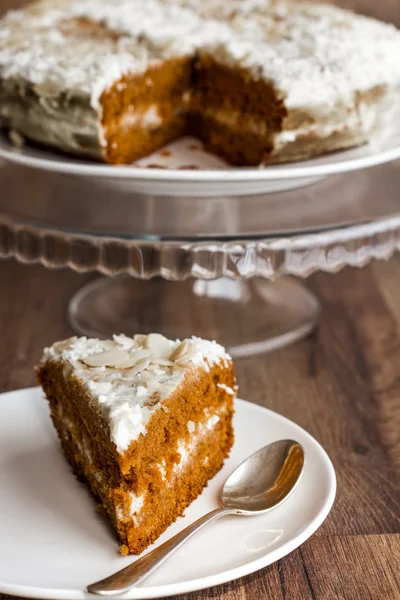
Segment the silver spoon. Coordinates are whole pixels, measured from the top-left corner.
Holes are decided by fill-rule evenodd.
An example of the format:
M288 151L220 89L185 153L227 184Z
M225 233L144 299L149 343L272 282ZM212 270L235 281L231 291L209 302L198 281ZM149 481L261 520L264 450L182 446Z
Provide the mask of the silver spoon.
M291 440L280 440L264 447L253 454L240 464L228 478L223 487L220 498L222 506L205 515L176 535L135 562L112 575L87 587L87 592L107 596L116 596L124 593L146 578L201 528L211 521L230 514L250 516L263 514L282 503L293 490L298 482L303 469L304 461L304 450L300 444Z

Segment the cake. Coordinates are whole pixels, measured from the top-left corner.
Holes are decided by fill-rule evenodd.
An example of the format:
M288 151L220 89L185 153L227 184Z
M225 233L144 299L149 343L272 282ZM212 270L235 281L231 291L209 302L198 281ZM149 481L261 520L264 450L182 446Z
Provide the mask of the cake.
M197 338L172 341L158 334L128 336L116 334L111 341L73 337L45 349L36 373L50 405L51 417L58 434L64 454L79 479L86 482L92 494L104 509L118 533L122 554L139 554L156 539L186 508L199 494L221 467L233 443L232 414L236 387L233 363L230 357L219 344Z
M131 163L183 135L193 135L203 141L206 148L235 165L251 166L302 159L365 143L386 122L390 123L399 100L400 80L400 32L393 26L325 4L278 0L58 0L42 0L5 16L0 25L0 120L13 140L27 139L54 149L111 163Z

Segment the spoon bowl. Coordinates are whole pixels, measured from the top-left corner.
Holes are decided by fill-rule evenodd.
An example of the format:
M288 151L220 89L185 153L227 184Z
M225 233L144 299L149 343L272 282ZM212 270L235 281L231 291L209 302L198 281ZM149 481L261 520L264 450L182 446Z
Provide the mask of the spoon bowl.
M262 448L243 461L226 480L221 493L221 503L226 508L236 510L238 514L251 515L262 513L282 503L294 489L300 478L304 464L304 451L300 444L292 440L282 440L268 445Z
M124 593L142 581L149 575L200 529L211 521L229 514L252 516L263 514L282 503L292 493L300 478L304 465L304 450L300 444L292 440L282 440L272 443L260 449L250 456L236 468L226 481L222 489L220 498L222 506L214 510L202 517L169 540L123 569L112 575L87 587L89 593L107 596L115 596Z

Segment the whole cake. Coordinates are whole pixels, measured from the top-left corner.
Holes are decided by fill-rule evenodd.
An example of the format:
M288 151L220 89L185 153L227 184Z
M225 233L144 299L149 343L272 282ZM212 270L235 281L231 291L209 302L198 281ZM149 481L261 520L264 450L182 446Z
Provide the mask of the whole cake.
M72 338L54 344L45 350L40 364L37 368L39 379L50 405L51 417L58 433L65 456L78 477L87 483L93 495L103 506L120 536L122 554L140 553L170 525L200 493L209 480L221 467L233 443L232 415L236 386L232 359L218 343L195 338L172 341L158 334L128 336L118 335L107 341L83 338Z
M41 0L22 10L9 13L0 23L0 119L14 139L26 138L64 151L113 163L129 163L188 133L201 139L207 148L235 165L257 165L301 159L367 142L383 120L390 121L400 93L400 33L395 27L327 5L283 0L76 0Z

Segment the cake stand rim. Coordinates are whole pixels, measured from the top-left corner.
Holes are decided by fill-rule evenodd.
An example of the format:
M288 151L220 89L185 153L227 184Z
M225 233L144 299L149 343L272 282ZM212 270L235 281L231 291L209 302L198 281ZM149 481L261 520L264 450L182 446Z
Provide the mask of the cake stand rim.
M218 240L158 240L103 236L39 227L0 215L0 258L14 258L23 263L39 263L50 268L68 267L78 272L97 271L108 276L113 276L126 274L139 279L158 277L173 281L180 281L191 278L210 280L225 277L238 280L256 277L273 280L285 275L289 275L306 278L318 271L334 273L347 266L364 267L373 259L388 260L400 247L400 212L387 217L360 224L346 226L320 232L265 238Z

